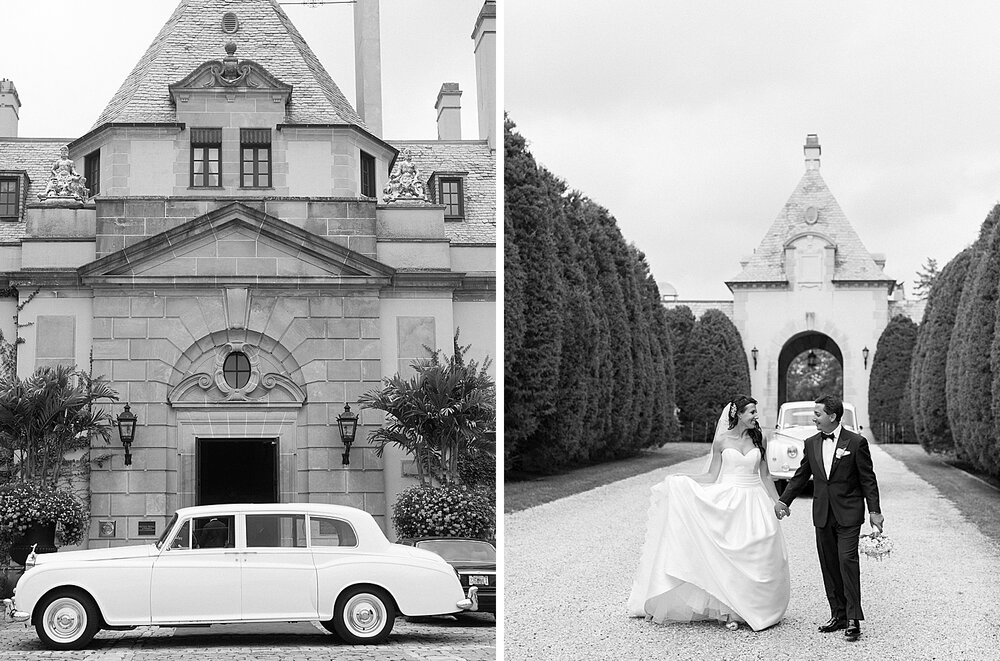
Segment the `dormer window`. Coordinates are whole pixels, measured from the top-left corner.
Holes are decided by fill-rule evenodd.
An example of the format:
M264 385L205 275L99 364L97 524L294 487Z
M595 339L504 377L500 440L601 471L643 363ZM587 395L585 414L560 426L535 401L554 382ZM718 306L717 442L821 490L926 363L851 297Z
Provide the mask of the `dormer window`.
M271 186L271 129L241 129L241 186L246 188Z
M205 187L221 187L221 162L222 128L191 128L191 186L196 188Z
M463 182L461 177L440 177L438 180L438 203L445 206L445 210L444 215L446 220L460 220L464 218Z
M84 161L84 174L91 198L100 194L100 150L98 149L85 156Z
M20 177L5 177L0 177L0 219L7 220L16 220L20 217L18 211L20 195Z

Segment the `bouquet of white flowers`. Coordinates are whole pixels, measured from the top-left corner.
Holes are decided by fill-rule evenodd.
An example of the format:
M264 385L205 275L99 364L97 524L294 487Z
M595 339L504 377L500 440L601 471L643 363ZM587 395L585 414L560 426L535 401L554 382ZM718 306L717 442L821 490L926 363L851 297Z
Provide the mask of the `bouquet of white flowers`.
M861 535L859 541L859 551L869 557L880 560L889 555L893 549L893 542L888 536L877 531L874 531L867 535Z

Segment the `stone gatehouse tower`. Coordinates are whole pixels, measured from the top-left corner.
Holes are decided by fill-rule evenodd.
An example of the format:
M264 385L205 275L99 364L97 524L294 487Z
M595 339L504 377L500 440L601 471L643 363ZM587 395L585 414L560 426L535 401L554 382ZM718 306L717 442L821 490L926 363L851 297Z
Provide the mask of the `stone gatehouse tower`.
M10 80L0 90L16 104L0 137L0 291L0 330L11 339L15 311L21 304L17 371L23 377L42 364L71 363L108 378L121 397L113 416L128 402L139 420L131 467L124 465L121 443L95 445L93 455L111 455L89 473L92 520L89 546L121 545L155 537L173 510L198 503L296 500L345 504L366 509L392 534L386 515L399 491L412 483L404 456L389 450L381 459L368 447L367 434L384 421L364 410L347 465L336 417L386 377L402 371L429 346L451 354L456 327L476 360L495 355L496 221L495 118L480 119L481 136L462 140L458 85L445 82L438 97L438 139L397 141L382 137L377 0L360 0L356 24L363 103L354 109L275 0L183 0L86 135L66 140L17 138L19 100ZM488 0L474 23L470 51L488 84L479 88L480 107L495 108L495 2ZM435 89L412 112L431 107Z
M806 171L754 253L741 261L742 271L726 283L734 295L732 319L741 333L750 365L752 394L760 403L763 427L773 429L779 405L786 400L785 376L793 357L811 349L825 349L837 359L843 369L845 401L854 403L862 425L867 427L868 380L871 361L879 336L890 319L890 299L897 282L884 273L885 256L869 254L820 175L821 148L816 135L808 135L804 148ZM756 366L752 355L756 348Z

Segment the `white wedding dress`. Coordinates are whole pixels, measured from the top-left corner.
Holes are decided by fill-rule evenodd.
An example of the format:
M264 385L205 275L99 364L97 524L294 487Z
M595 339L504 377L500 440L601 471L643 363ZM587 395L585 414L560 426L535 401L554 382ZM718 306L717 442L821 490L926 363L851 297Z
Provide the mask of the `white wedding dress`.
M670 476L653 487L646 539L628 603L629 615L649 618L657 622L707 620L745 622L757 632L782 620L789 601L790 585L786 544L771 501L758 474L759 450L755 448L745 455L735 448L727 447L721 451L722 464L718 481L713 484L701 484L686 476Z

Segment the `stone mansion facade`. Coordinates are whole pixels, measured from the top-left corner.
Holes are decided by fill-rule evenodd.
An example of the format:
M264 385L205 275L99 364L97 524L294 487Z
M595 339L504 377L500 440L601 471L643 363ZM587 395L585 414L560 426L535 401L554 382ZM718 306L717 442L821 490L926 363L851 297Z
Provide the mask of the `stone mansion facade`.
M496 355L496 213L495 2L487 0L471 28L478 83L479 137L461 139L458 85L444 83L437 98L438 139L402 142L381 136L378 0L360 0L355 6L359 107L353 108L275 0L179 0L179 5L87 134L68 141L16 137L20 100L12 81L0 81L0 328L8 340L18 335L17 372L22 377L43 365L74 364L109 379L122 400L109 408L115 416L126 402L139 419L129 467L120 443L95 442L92 455L111 455L89 470L90 547L135 543L158 534L175 508L203 503L305 501L347 504L368 510L391 536L387 514L397 493L413 482L404 456L390 448L380 459L368 445L367 435L384 421L371 410L362 411L347 465L336 418L388 376L403 372L431 346L450 355L456 328L475 359Z

